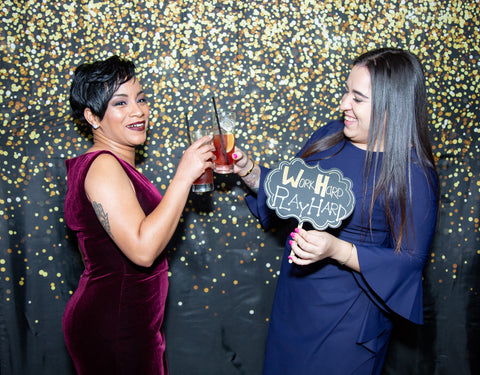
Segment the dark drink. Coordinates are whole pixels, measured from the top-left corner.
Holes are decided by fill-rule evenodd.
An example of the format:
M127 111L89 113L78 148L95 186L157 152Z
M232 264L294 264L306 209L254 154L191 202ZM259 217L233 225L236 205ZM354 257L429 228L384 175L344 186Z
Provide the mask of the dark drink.
M212 191L214 186L213 185L213 172L212 168L207 168L205 172L193 183L192 191L198 193L210 191Z
M192 191L196 193L200 193L212 191L214 190L213 177L213 172L212 168L207 168L203 174L195 180L192 186ZM199 129L194 131L192 136L194 141L203 137L203 136L210 135L211 137L212 132L211 130L203 129Z

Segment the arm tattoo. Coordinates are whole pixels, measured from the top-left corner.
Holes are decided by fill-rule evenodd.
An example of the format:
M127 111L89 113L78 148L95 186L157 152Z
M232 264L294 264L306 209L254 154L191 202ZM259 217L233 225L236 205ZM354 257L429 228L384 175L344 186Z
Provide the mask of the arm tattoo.
M254 192L258 192L260 180L260 176L261 172L259 165L255 165L252 171L247 176L243 177L243 180L248 187Z
M110 224L108 218L108 213L105 212L102 205L100 203L93 201L92 205L95 212L101 224L109 236L113 239L113 235L111 231Z

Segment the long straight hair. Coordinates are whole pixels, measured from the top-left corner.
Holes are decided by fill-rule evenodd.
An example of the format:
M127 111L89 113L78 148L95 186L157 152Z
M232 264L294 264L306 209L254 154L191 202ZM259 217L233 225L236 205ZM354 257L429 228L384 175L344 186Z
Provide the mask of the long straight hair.
M373 173L374 189L369 205L369 228L371 224L374 204L380 197L384 200L386 217L390 230L394 237L396 251L400 251L401 244L408 232L407 204L412 205L412 178L411 174L412 158L412 146L415 151L420 165L432 186L439 186L435 181L431 181L431 171L437 180L428 130L428 122L425 80L421 64L416 56L407 51L391 48L383 48L366 52L354 60L353 66L362 66L368 69L371 77L372 97L371 117L364 168L364 190L363 204L365 207L367 190L366 185L371 173ZM303 158L327 149L338 143L347 140L342 131L315 143L300 156ZM383 144L383 150L381 163L375 145ZM396 216L400 216L400 225L395 223Z

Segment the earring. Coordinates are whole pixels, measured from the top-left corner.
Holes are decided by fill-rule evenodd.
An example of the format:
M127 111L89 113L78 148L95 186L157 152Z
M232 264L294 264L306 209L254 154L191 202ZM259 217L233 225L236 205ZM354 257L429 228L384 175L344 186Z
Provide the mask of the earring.
M91 126L95 129L96 129L100 126L98 124L94 124Z

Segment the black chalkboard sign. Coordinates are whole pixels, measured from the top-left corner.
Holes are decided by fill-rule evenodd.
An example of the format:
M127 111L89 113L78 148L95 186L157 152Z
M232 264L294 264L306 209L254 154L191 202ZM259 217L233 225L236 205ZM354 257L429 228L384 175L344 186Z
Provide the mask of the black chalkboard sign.
M279 167L270 171L265 180L264 187L268 198L267 203L268 207L275 210L277 215L282 218L295 217L300 223L308 220L317 230L324 230L328 226L335 228L339 226L343 220L349 216L353 211L355 203L355 197L352 190L353 182L348 178L344 177L342 171L338 169L323 170L318 166L313 167L306 165L303 159L295 158L288 162L281 162Z

